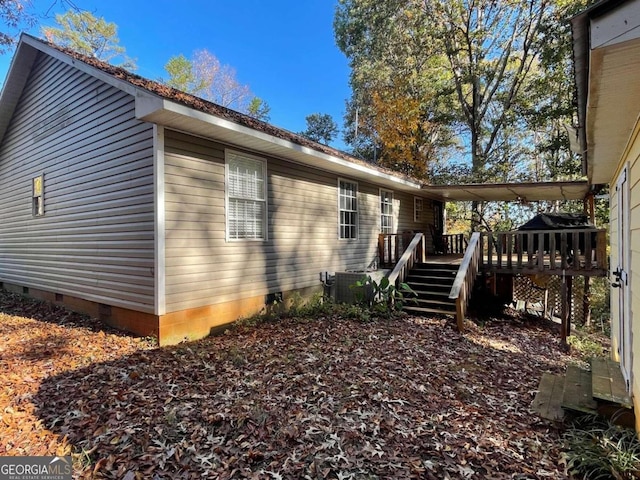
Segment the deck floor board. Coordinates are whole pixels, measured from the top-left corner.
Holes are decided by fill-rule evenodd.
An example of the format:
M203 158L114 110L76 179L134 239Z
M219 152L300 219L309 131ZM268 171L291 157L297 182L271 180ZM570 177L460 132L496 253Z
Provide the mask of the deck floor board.
M592 396L592 373L575 366L569 366L565 376L564 391L562 403L562 407L575 411L586 413L596 414L598 405Z
M593 381L592 391L593 397L622 405L628 408L632 408L632 403L630 398L627 393L626 385L618 363L607 359L598 359L594 358L591 362L592 375Z
M563 376L544 373L539 386L539 390L532 404L532 409L542 417L551 420L558 421L563 419L564 415L561 405L563 396L564 384L564 380Z

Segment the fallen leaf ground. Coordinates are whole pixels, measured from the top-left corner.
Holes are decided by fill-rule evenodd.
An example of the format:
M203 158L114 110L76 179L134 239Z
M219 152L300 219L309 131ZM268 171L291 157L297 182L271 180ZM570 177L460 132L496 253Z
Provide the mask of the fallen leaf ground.
M542 371L562 372L569 362L581 362L580 356L561 353L555 324L515 315L489 320L482 328L472 324L463 336L451 329L451 320L408 317L396 320L361 323L332 316L309 319L290 319L249 328L235 328L224 335L169 348L154 348L148 341L101 329L96 321L54 306L0 291L0 455L74 455L75 476L82 478L181 478L350 479L417 478L566 479L560 460L560 430L529 411Z

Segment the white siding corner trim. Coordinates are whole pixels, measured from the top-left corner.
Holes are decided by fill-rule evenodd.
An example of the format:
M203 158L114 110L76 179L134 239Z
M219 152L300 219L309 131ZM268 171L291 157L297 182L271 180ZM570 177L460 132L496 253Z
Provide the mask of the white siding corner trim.
M155 303L154 307L156 315L164 315L166 312L166 306L165 295L166 291L165 272L165 162L164 153L165 149L164 130L162 126L154 125L154 192L155 228L154 236L155 250L154 272L155 280Z

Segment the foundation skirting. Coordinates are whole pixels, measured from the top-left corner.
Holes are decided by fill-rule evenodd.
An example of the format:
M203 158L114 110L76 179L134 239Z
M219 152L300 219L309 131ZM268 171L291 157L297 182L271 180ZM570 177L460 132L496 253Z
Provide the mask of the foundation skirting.
M157 338L160 346L176 344L181 342L200 339L239 319L249 317L267 311L266 295L250 297L228 302L187 309L160 315L152 314L104 304L68 295L2 282L2 289L66 307L70 310L86 314L100 320L106 325L142 336L152 336ZM276 309L285 309L295 291L302 298L308 298L315 293L322 292L321 288L312 287L283 293L283 304L275 306Z

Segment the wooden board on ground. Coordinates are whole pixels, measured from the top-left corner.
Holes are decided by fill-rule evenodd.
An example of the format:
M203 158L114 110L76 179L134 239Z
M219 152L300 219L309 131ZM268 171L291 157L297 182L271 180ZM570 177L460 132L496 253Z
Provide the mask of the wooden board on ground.
M597 414L597 402L593 399L592 392L592 385L591 372L581 369L576 366L569 366L565 375L564 392L562 402L563 408L584 413Z
M594 358L591 361L592 377L592 397L611 402L616 403L631 409L633 405L626 389L626 385L620 369L619 363L606 359Z
M544 373L539 386L539 390L532 404L533 411L543 418L556 421L562 420L565 415L561 407L564 385L564 379L562 376Z

